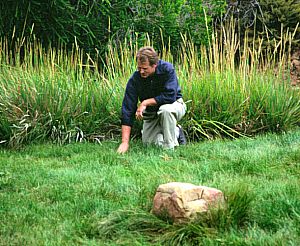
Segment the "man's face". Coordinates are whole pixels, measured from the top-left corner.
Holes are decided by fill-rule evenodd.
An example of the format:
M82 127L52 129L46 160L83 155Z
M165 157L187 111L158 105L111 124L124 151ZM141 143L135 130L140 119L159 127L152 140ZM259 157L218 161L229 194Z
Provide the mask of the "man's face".
M155 72L155 70L157 66L157 64L152 65L152 66L150 65L148 60L144 62L142 62L138 60L138 71L139 71L142 78L146 78L154 74Z

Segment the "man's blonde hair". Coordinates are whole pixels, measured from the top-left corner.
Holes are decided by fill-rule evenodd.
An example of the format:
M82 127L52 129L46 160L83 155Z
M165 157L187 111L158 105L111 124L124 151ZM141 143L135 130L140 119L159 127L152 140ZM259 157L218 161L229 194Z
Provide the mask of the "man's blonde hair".
M150 46L146 46L139 49L136 56L136 60L141 62L143 63L147 61L149 61L149 65L151 65L151 66L158 63L158 59L159 60L157 52L153 49L154 48Z

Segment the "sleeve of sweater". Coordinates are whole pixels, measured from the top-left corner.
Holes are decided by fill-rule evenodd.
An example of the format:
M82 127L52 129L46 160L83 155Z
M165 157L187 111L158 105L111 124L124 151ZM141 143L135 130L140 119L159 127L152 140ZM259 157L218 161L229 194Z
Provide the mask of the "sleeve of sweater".
M132 126L133 124L135 115L137 108L138 97L136 89L134 85L134 77L132 76L129 80L126 87L125 93L122 104L122 111L121 124L124 125Z
M172 103L176 101L178 86L178 79L174 68L170 63L169 65L164 67L164 71L166 74L166 78L164 82L163 80L164 85L164 89L162 93L155 97L155 99L158 105L167 104Z

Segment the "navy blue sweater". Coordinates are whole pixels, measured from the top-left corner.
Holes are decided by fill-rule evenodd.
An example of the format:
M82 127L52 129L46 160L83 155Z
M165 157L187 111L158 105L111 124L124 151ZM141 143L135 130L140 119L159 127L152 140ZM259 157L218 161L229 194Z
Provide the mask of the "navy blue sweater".
M164 104L170 104L174 102L178 99L182 97L181 91L176 73L172 64L162 60L159 61L154 74L146 78L142 78L139 72L135 71L128 81L122 105L122 113L121 124L124 125L132 126L137 108L138 101L142 102L146 99L153 98L156 100L157 104L156 106L148 106L146 111L157 111L159 107Z

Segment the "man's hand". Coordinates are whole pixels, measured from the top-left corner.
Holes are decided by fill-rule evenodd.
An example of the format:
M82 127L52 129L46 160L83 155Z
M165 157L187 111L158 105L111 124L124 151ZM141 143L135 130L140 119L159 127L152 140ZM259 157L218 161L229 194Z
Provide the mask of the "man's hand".
M117 151L117 153L122 154L123 154L128 151L129 147L129 143L121 143Z
M155 99L153 98L151 98L144 100L139 106L137 109L136 114L136 119L138 120L142 120L143 118L143 113L145 109L146 109L148 105L149 106L157 105L157 103Z
M143 113L146 108L146 106L141 103L136 112L136 119L138 120L142 120L143 118Z
M129 147L130 134L131 130L131 126L123 125L122 126L122 142L117 150L117 153L122 154L123 154L128 151Z

